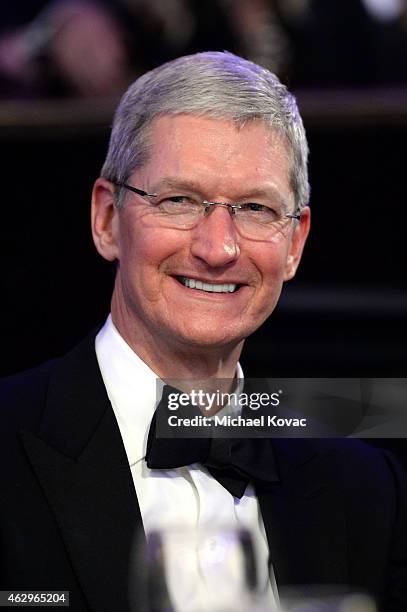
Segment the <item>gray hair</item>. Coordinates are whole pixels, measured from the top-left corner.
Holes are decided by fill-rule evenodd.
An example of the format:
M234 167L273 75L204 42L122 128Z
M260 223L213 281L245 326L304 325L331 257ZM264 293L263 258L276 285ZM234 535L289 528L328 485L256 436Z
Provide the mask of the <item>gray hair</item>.
M219 119L231 119L241 128L250 121L260 120L286 137L291 149L290 181L297 210L308 204L310 193L307 164L308 147L303 123L294 97L273 73L262 67L228 52L204 52L178 58L162 65L138 78L125 93L116 111L107 156L101 172L102 177L119 182L126 182L133 172L147 162L149 153L149 129L154 119L164 115L188 114ZM120 191L117 206L122 205Z

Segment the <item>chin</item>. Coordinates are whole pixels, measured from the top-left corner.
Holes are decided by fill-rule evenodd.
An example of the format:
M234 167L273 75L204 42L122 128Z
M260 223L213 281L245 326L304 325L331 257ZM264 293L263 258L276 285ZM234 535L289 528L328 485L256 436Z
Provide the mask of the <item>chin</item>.
M223 348L227 349L231 349L235 347L255 330L238 330L234 329L228 330L221 325L220 325L213 329L185 330L179 334L179 340L182 344L199 348L210 348L219 349Z

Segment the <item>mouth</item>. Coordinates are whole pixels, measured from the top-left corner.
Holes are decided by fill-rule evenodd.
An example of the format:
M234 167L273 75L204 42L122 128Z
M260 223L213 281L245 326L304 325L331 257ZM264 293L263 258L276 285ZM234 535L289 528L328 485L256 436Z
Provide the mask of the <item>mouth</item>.
M242 286L234 283L210 283L182 276L176 276L177 280L184 286L190 289L194 289L203 291L209 293L234 293Z

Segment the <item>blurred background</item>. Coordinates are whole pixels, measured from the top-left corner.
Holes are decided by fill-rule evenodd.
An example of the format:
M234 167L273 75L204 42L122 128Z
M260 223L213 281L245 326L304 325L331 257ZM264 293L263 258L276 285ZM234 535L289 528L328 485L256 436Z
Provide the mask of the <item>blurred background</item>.
M277 310L263 328L249 340L243 361L245 372L253 376L405 376L407 336L406 231L407 51L407 0L42 0L17 0L0 5L0 130L3 162L1 242L2 290L0 328L2 347L0 374L9 374L65 352L92 328L102 323L109 309L113 270L94 251L89 226L90 192L105 155L114 107L127 84L143 72L179 55L205 50L230 50L271 69L296 93L309 138L313 229L297 278L288 284Z

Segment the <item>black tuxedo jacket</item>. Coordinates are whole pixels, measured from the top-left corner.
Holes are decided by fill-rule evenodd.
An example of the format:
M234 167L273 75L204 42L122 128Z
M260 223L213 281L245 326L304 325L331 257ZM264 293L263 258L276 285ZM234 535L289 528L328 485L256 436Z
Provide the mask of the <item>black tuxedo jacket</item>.
M128 586L132 580L130 560L135 534L142 529L140 512L122 440L97 364L92 335L64 358L6 380L0 386L1 417L0 468L0 590L69 590L72 611L129 611ZM390 455L350 440L273 440L280 481L256 487L269 544L270 554L278 585L342 584L356 590L365 589L381 599L383 611L407 611L407 547L406 486L404 477Z

